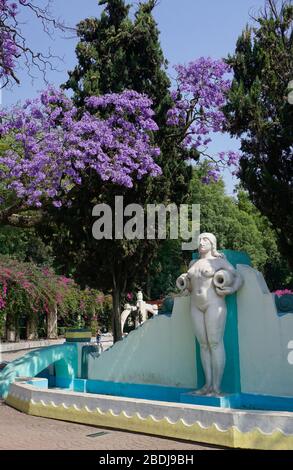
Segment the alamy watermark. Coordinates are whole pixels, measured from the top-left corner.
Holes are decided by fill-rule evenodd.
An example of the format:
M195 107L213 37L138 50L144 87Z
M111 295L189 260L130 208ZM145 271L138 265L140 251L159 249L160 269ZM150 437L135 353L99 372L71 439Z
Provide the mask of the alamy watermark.
M138 204L129 204L124 207L124 200L123 196L116 196L115 201L114 214L112 207L107 204L98 204L93 208L92 215L98 218L93 224L92 231L93 237L98 240L105 239L127 240L142 239L152 240L157 239L163 240L168 238L182 240L182 250L194 250L198 248L198 239L200 232L200 204L182 204L179 206L173 203L166 206L163 204L148 204L144 207Z

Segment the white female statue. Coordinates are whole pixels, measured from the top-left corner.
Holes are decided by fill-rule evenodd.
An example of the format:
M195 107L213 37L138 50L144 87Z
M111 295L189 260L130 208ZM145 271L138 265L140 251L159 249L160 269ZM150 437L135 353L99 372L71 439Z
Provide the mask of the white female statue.
M220 388L225 365L225 352L223 339L227 312L225 300L225 296L236 292L241 286L243 281L240 275L221 253L217 252L216 237L210 233L202 233L199 237L199 251L200 259L191 262L188 272L182 275L178 278L176 283L178 288L186 293L191 293L191 316L195 334L200 346L201 359L205 375L205 384L203 388L194 393L203 395L220 393Z

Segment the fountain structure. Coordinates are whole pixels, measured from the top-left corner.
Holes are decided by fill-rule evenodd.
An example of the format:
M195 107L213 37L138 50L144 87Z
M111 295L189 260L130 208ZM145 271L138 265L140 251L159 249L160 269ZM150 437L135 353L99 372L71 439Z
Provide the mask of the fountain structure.
M238 287L223 295L221 305L226 317L217 344L222 341L226 359L221 372L221 353L213 358L212 373L216 375L220 369L220 390L205 386L209 381L208 368L203 364L202 343L192 317L194 280L190 274L191 265L183 294L175 297L172 314L155 315L99 356L94 352L87 354L87 368L82 364L83 350L87 343L86 333L79 332L63 345L54 346L31 352L6 366L0 373L0 394L9 405L29 414L82 423L238 448L273 449L293 449L293 310L288 303L280 310L261 273L251 267L249 257L243 252L224 250L225 260L231 266L229 274L206 272L206 278L211 280L217 275L213 288L232 285L236 278L240 280ZM208 345L211 354L215 350L219 351L210 334ZM194 254L194 264L202 258L200 254Z

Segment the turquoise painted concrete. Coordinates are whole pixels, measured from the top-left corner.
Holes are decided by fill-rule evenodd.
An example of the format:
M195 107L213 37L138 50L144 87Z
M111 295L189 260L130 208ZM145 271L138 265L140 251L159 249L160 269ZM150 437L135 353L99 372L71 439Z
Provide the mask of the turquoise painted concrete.
M48 379L44 379L46 378L35 381L37 380L31 380L27 381L27 383L36 387L36 388L47 389L48 389Z
M73 390L74 378L75 377L68 377L56 376L55 379L55 387L62 388L66 389Z
M77 374L77 364L78 358L77 349L77 345L73 343L67 344L51 346L30 352L18 359L8 364L0 374L0 397L4 398L7 396L10 384L14 381L16 377L34 377L49 366L51 364L55 364L55 373L57 377L74 378Z
M224 393L237 393L241 391L240 371L239 352L238 327L237 296L237 293L226 297L227 312L226 329L225 327L224 341L226 353L226 363L221 388ZM222 252L235 269L237 264L245 264L251 266L251 261L248 255L244 252L229 250L223 250ZM198 388L202 387L204 384L204 374L200 358L200 351L198 342L196 341L197 380ZM198 253L194 253L191 259L198 259Z
M195 396L187 393L180 395L180 402L204 406L214 406L233 409L259 410L276 411L284 411L293 412L293 399L290 397L279 397L267 395L251 394L242 393L228 394L224 396L215 397L211 396Z
M81 379L75 379L73 385L73 389L75 392L79 392L86 393L86 386L87 380Z
M83 379L87 379L88 377L88 361L89 355L93 355L95 356L99 355L98 353L97 346L95 345L88 345L82 347L81 362L81 378Z
M226 408L240 408L240 398L239 394L230 394L223 396L197 396L190 393L184 393L180 395L180 402L183 403L204 406L212 406Z
M293 411L293 401L292 397L272 396L268 395L248 394L244 393L240 395L240 407L244 409L249 409L256 410L260 409L263 410L286 411Z
M179 387L170 387L161 385L141 384L116 382L110 381L77 379L71 380L67 378L58 377L56 381L58 388L67 388L76 392L88 393L151 400L189 404L204 406L209 406L234 409L270 410L279 411L293 411L293 399L290 397L279 397L267 395L235 393L222 396L198 396L191 393L194 389ZM35 386L38 385L31 383Z
M90 393L119 396L144 399L172 402L180 402L180 394L192 391L192 388L170 387L162 385L141 384L117 382L97 380L86 380L86 391Z
M51 365L45 369L40 372L36 377L41 378L47 379L48 383L48 387L51 388L55 387L55 368L53 364L53 371Z

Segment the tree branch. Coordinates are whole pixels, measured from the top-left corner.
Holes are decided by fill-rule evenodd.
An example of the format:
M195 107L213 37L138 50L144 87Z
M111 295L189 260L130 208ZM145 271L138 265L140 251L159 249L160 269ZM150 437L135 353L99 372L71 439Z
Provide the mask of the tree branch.
M48 55L39 51L35 51L28 45L27 40L22 33L17 15L13 16L8 11L1 11L0 18L0 27L1 35L6 34L13 42L16 49L13 53L10 53L12 58L20 60L23 57L25 67L29 70L29 74L32 79L36 78L30 73L31 65L42 72L44 81L47 82L46 77L47 69L54 70L58 69L53 65L56 58L60 61L64 60L59 56L53 55L49 48ZM58 30L63 32L68 31L76 31L76 29L65 25L62 21L55 19L50 12L51 1L50 0L44 8L39 7L32 2L21 3L21 6L30 10L36 19L40 21L44 32L52 39L52 28L54 31ZM21 83L16 75L14 64L5 65L5 50L2 45L0 48L0 63L1 73L3 81L0 88L3 88L12 82Z

